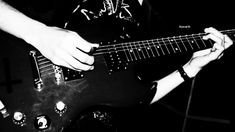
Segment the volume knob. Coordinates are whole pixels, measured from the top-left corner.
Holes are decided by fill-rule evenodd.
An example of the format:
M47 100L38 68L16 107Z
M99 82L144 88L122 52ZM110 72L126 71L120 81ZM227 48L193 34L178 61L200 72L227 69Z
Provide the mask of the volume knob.
M9 116L9 114L7 110L1 100L0 101L0 113L2 114L3 118L5 118Z
M41 130L45 130L49 128L51 124L51 119L46 115L40 115L36 117L34 121L34 125L36 129Z
M67 107L65 103L61 101L57 102L54 108L55 112L59 114L61 116L67 111Z
M20 112L15 112L13 116L13 123L20 126L24 126L25 124L26 119L26 115L24 113Z

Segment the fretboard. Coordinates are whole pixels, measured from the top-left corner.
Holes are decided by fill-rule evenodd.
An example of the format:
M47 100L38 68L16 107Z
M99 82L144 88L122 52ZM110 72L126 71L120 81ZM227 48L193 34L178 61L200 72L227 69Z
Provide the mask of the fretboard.
M98 48L94 54L94 55L115 54L118 56L119 53L124 54L127 61L128 62L140 60L162 56L179 53L192 52L212 47L214 43L212 40L204 40L203 37L207 34L205 33L199 33L197 34L185 35L169 37L146 40L145 40L130 42L118 43L114 44L102 45ZM234 35L235 29L229 29L231 30L226 30L220 31L225 34L226 34L233 39L234 39Z

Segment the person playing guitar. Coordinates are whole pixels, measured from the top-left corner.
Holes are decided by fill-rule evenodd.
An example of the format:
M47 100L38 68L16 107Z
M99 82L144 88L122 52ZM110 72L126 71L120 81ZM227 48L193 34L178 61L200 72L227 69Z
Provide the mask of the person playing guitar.
M9 4L1 0L0 1L0 29L12 35L25 41L27 45L31 45L39 51L42 56L49 60L55 65L61 67L65 67L74 71L91 73L96 70L96 59L94 53L105 46L95 41L91 41L87 40L86 35L81 35L79 29L74 29L71 25L73 19L68 20L63 27L46 24L37 19L31 18ZM225 33L219 31L213 27L209 27L204 30L205 33L201 36L202 41L206 41L213 40L213 45L208 48L194 52L190 60L181 67L173 72L160 79L151 81L154 85L149 90L155 89L154 94L148 102L150 104L156 102L174 89L188 79L193 78L209 63L222 57L225 50L229 48L233 43L232 39ZM130 11L133 8L129 5L132 3L142 5L143 1L141 0L134 2L131 0L120 0L115 3L114 0L100 0L101 4L96 4L100 2L88 0L86 1L82 1L88 5L83 5L81 1L73 10L72 16L80 16L90 22L91 20L96 21L102 20L104 16L114 16L126 21L132 22L135 21L132 17L136 15ZM133 54L132 50L125 50L126 55L129 61L139 55ZM101 6L100 10L96 11L87 6L91 3L95 6ZM76 19L74 23L78 22L83 23L87 23ZM95 82L92 77L91 82ZM172 48L177 51L178 48ZM51 129L52 132L55 129ZM105 81L101 83L106 83Z

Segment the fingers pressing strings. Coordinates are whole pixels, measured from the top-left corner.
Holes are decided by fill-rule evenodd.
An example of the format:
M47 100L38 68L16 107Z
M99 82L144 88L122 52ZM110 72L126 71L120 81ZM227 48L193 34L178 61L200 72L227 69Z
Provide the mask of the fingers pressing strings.
M226 49L233 44L233 41L225 34L221 34L223 33L219 32L215 29L211 27L210 28L206 28L205 31L205 32L209 34L205 36L204 35L204 39L211 39L216 42L221 44L221 46L222 46Z

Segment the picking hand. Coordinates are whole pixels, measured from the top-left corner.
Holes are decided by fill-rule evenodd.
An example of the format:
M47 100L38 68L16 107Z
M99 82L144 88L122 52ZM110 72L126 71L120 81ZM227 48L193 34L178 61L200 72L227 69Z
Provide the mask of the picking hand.
M86 70L91 70L95 67L93 65L94 61L94 57L88 54L92 49L94 47L98 47L98 44L92 44L88 42L82 38L76 33L68 30L55 27L47 27L46 25L46 28L42 30L41 29L38 35L37 33L37 37L32 37L34 38L28 41L33 45L47 58L57 65L64 66L71 69L80 71L81 70L88 71Z

